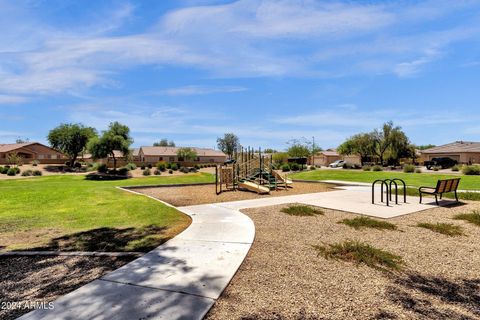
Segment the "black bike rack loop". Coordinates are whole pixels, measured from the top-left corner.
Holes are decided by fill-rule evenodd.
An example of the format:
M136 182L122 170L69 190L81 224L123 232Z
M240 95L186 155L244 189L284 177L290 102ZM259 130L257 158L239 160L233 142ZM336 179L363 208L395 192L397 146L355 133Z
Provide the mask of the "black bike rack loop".
M386 199L386 205L389 206L389 201L393 201L393 190L392 185L396 186L395 187L395 204L398 204L398 183L396 182L400 182L403 186L403 193L404 203L406 203L406 185L404 181L401 179L395 178L393 179L381 179L375 180L372 184L372 204L376 203L375 202L375 186L377 183L381 183L381 200L382 204L384 202L383 197L384 199L384 186L385 184L387 194Z

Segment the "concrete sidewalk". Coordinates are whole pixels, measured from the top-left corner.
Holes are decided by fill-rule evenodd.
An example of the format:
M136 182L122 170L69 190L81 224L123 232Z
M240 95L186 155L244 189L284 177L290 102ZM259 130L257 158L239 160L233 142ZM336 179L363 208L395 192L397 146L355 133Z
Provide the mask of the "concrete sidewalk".
M54 302L55 310L36 310L19 318L24 320L41 319L167 319L202 319L226 287L246 256L254 240L255 230L253 222L238 210L249 208L292 203L302 203L321 207L373 216L380 218L390 218L436 207L434 203L418 204L418 198L408 196L406 204L392 205L388 207L382 203L371 204L371 188L363 186L345 186L336 191L295 195L183 207L177 208L192 217L192 224L183 232L163 245L126 265L62 297Z

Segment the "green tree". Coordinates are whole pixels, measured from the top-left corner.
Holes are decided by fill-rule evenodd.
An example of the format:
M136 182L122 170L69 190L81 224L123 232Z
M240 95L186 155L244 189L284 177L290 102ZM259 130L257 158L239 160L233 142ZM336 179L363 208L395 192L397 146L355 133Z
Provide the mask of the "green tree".
M437 146L433 144L428 144L426 145L418 145L416 146L414 145L415 148L419 150L424 150L429 149Z
M289 155L287 153L283 152L277 152L272 155L272 159L274 163L274 164L278 165L278 166L283 164L287 162L288 160Z
M341 144L337 149L337 153L344 155L358 155L360 158L362 166L366 158L374 154L374 136L370 133L361 133L354 135Z
M298 140L292 140L289 147L288 146L287 152L290 157L306 157L310 156L312 151L311 148L310 149L308 145L302 143Z
M240 145L239 139L235 134L231 133L225 133L223 138L217 138L217 144L219 149L226 154L227 154L230 159L232 158L235 151L236 150L237 150Z
M51 130L50 131L47 138L51 146L65 154L69 159L69 164L73 167L78 156L80 154L85 151L88 141L97 136L96 130L90 127L86 127L81 124L60 124L59 126Z
M16 152L12 152L14 153L9 153L6 157L7 163L10 165L18 166L19 165L22 163L23 157Z
M114 166L114 172L116 169L116 165L117 159L116 159L114 151L120 151L125 158L129 156L130 152L130 146L133 142L133 140L130 136L130 130L127 125L123 125L118 122L110 123L108 130L104 131L100 137L96 137L90 140L88 144L88 149L92 155L93 159L101 159L110 156L113 158Z
M186 147L184 148L179 148L177 151L177 158L178 156L180 162L182 158L184 162L185 161L191 161L197 158L197 152L191 148Z
M174 141L170 140L169 142L167 139L162 139L158 142L156 142L152 145L154 146L171 147L175 147L175 145Z
M386 152L389 151L393 154L397 154L401 152L401 148L409 144L408 139L404 133L399 126L394 126L393 122L390 121L383 124L381 130L375 129L372 134L374 138L375 146L374 151L380 162L380 164L384 164L384 157Z

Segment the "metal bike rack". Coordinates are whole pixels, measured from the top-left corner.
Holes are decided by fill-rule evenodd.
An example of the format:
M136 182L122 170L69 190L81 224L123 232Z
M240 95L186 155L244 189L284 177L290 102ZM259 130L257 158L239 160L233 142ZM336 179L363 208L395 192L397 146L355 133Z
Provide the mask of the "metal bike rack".
M404 181L401 179L395 178L393 179L381 179L375 180L372 184L372 204L376 203L375 202L375 186L377 183L381 183L381 201L383 204L384 200L384 186L385 184L387 194L386 197L386 205L389 206L389 201L393 201L392 196L393 198L393 190L392 185L396 186L395 187L395 204L398 204L398 185L397 181L403 184L403 191L404 203L406 203L406 185Z

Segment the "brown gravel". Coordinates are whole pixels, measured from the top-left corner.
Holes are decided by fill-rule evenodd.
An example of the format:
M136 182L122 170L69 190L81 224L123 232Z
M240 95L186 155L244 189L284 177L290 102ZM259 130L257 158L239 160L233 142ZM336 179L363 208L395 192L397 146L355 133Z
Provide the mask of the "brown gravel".
M228 287L207 316L208 320L219 319L480 319L480 228L463 221L450 219L456 214L480 208L480 203L468 203L467 205L449 208L438 208L388 220L400 228L396 231L386 231L367 229L358 231L337 222L357 215L327 209L324 216L304 217L290 216L279 211L286 206L278 206L250 209L243 211L255 221L256 239L246 259ZM363 265L357 266L349 262L329 260L317 255L311 245L341 242L349 239L361 241L402 256L407 264L402 272L390 274L375 270ZM445 222L462 226L467 236L451 237L413 226L419 222Z
M10 302L17 302L23 304L33 302L43 302L48 303L63 295L68 293L85 284L90 282L108 272L116 269L134 259L131 257L63 257L0 257L0 306L0 319L14 319L30 310L21 310L3 309L5 303Z
M203 204L252 199L300 194L320 192L324 192L332 190L332 185L320 183L298 182L294 182L294 187L287 190L283 189L276 191L272 190L270 194L261 195L254 192L244 191L227 191L216 196L215 185L188 186L174 187L142 188L134 190L157 198L178 207L183 206Z

